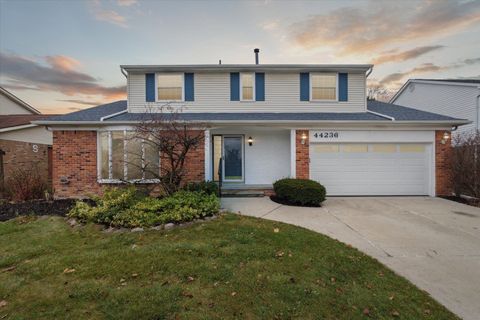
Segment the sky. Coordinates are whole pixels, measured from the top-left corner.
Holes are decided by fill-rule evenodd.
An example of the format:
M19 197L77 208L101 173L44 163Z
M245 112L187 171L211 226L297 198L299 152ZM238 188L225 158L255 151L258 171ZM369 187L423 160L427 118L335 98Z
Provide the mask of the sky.
M275 1L271 0L249 1L207 1L105 0L0 0L0 85L44 113L66 113L126 98L126 80L120 71L119 64L216 64L220 58L223 63L254 63L253 48L260 48L260 63L375 63L368 86L384 89L391 95L409 78L480 78L480 0L376 1Z

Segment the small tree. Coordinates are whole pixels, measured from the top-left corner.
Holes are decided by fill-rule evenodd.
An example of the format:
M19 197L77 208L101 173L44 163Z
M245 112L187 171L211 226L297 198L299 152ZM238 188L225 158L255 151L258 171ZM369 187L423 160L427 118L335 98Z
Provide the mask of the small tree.
M149 178L154 179L158 181L158 185L165 194L170 195L179 190L185 183L185 177L188 172L186 167L187 162L197 160L191 158L191 153L200 146L204 142L205 134L205 125L201 123L187 121L182 115L183 108L174 108L167 104L163 106L157 111L150 110L142 116L141 122L135 128L133 139L142 139L144 144L154 152L159 154L160 166L142 157L142 169ZM132 166L138 165L138 161L136 164L129 162Z
M367 100L372 101L378 100L379 101L385 101L389 100L391 93L389 90L379 85L375 84L376 85L370 85L367 89Z
M479 199L480 197L480 132L478 131L474 133L467 133L456 135L453 139L453 143L451 163L452 173L452 180L454 192L457 196L462 195L468 195Z

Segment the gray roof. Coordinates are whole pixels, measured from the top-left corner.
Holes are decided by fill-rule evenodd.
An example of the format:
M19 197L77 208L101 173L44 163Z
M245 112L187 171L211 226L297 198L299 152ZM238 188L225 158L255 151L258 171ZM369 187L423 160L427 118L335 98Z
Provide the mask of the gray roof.
M248 122L253 121L265 122L286 121L303 121L307 122L324 121L350 121L354 122L358 121L375 122L379 121L388 122L392 121L389 117L394 118L396 122L432 122L453 123L457 124L462 123L467 123L467 120L457 119L441 115L383 102L375 101L368 101L367 107L370 112L345 113L251 113L180 113L173 115L145 113L128 113L126 112L115 115L114 114L127 110L127 101L123 100L83 110L60 116L52 117L47 120L35 122L39 124L54 124L59 123L78 124L95 122L110 123L125 123L143 121L151 119L156 116L160 117L173 116L180 120L204 122L218 122L225 121L229 122L236 121L240 122L244 121Z

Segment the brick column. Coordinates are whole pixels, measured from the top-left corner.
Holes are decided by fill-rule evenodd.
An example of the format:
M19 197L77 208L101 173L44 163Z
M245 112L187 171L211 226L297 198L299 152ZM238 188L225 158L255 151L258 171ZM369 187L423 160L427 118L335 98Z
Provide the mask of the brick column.
M53 148L52 152L53 158L53 170L52 181L55 198L80 198L99 193L101 188L97 181L97 136L96 131L53 131Z
M435 172L436 180L435 192L436 196L446 195L450 195L453 191L451 180L451 157L452 153L451 138L443 144L441 143L445 131L435 131ZM447 131L450 136L451 137L451 132Z
M309 179L309 130L296 130L296 178L303 179ZM303 145L301 137L304 132L307 137Z

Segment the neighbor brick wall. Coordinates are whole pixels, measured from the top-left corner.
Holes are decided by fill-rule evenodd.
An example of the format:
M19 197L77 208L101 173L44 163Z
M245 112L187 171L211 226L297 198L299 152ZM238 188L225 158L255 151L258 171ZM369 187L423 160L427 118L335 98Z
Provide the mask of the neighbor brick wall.
M296 178L305 179L309 179L309 130L296 130ZM301 137L304 132L306 134L307 138L303 145L301 141Z
M435 131L435 158L436 194L437 196L446 195L451 195L453 190L451 180L451 159L452 153L451 138L444 144L441 143L445 131Z
M32 143L16 141L4 140L0 140L0 148L5 154L3 155L4 177L4 182L7 183L12 174L15 170L20 168L28 170L32 169L38 172L45 182L49 182L48 157L48 145L44 144ZM36 148L37 152L34 151L34 146L38 146Z
M56 198L79 198L86 197L93 194L99 194L106 185L97 183L97 131L53 131L53 182L54 194ZM190 151L187 157L185 168L186 170L186 181L203 181L205 173L205 146L203 140L197 148ZM67 183L61 181L62 177L66 177Z
M53 131L53 182L54 196L57 198L77 198L86 197L90 195L100 193L101 187L97 181L97 135L96 131ZM61 182L63 177L66 182Z

